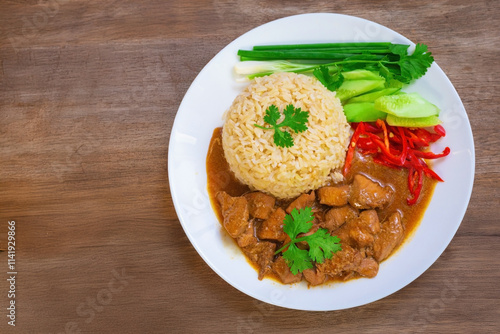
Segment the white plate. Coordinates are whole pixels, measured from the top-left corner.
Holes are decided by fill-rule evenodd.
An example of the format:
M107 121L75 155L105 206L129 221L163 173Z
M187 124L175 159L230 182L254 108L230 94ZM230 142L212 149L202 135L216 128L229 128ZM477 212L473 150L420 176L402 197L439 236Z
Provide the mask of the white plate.
M434 165L435 170L446 181L437 185L433 198L420 225L412 237L392 256L381 264L378 275L371 279L359 279L347 282L309 288L305 284L283 285L268 279L258 281L256 271L249 265L242 254L221 228L212 208L207 194L206 155L213 129L222 125L222 115L246 84L235 83L232 70L237 59L237 49L249 49L256 44L278 44L353 41L383 41L414 44L403 36L381 25L359 18L336 14L319 13L291 16L265 24L250 31L233 41L215 56L198 75L187 92L180 106L174 122L169 145L168 166L170 189L177 214L187 236L200 255L213 270L235 288L261 301L288 308L306 310L336 310L359 306L386 297L413 281L432 265L450 243L464 216L472 190L475 163L473 138L468 118L460 98L447 77L437 64L433 63L425 76L409 87L405 91L416 91L442 109L440 117L448 134L433 147L433 151L441 151L446 145L451 148L451 154Z

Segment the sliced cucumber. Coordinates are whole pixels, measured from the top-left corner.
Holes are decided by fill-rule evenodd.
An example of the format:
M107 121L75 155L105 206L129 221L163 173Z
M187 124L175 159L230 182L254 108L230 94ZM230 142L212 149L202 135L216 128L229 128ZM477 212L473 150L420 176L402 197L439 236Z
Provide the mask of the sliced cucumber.
M403 88L405 84L400 81L395 79L391 79L386 82L386 87L389 88Z
M375 107L377 109L396 116L406 118L416 118L439 115L440 111L438 107L426 100L417 93L410 93L406 94L399 94L383 96L374 101Z
M378 98L387 95L391 95L399 91L401 89L399 88L387 88L383 89L368 93L357 96L350 99L345 103L347 104L351 103L368 102L373 102Z
M386 80L377 73L379 72L374 72L366 70L358 69L360 70L354 70L342 73L344 80Z
M379 119L386 119L387 114L376 109L373 102L362 102L358 103L351 103L344 105L344 112L346 116L347 122L373 122Z
M380 89L384 87L385 80L345 80L340 87L336 90L336 96L343 102L349 99L354 97L371 91L376 89Z
M386 121L389 125L393 126L410 127L428 127L437 125L441 123L438 117L434 115L425 117L410 118L398 117L387 113ZM345 106L344 109L345 112Z

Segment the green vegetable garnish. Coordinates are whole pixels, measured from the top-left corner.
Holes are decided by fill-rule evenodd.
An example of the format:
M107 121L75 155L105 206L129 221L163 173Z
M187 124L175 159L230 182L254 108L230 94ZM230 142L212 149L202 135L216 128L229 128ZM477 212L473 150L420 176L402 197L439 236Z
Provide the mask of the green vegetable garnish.
M298 234L309 232L312 226L313 218L311 207L307 207L302 210L293 209L290 215L285 216L283 231L287 233L291 240L274 253L278 254L288 247L282 254L288 265L291 271L294 275L306 269L313 268L313 261L323 263L325 259L331 259L334 253L341 250L340 239L336 236L331 236L326 229L320 228L314 233L310 235L297 238ZM306 241L309 246L309 250L301 249L297 247L296 243Z
M254 46L252 50L238 50L241 61L235 68L236 73L245 76L249 79L259 76L271 74L275 72L294 72L299 73L312 72L322 82L329 82L328 76L324 76L326 71L320 68L325 66L333 77L339 73L360 69L372 71L377 71L388 81L396 80L406 84L424 75L434 60L431 53L425 44L416 44L414 52L409 56L408 51L409 45L383 42L375 43L331 43L284 45ZM245 61L253 61L251 66L244 66Z
M439 108L430 102L426 100L418 93L414 92L415 93L386 95L376 99L374 102L374 107L378 110L398 117L409 118L423 117L434 116L438 116L440 112Z
M283 112L284 118L281 123L277 123L281 116L278 108L273 104L268 107L263 120L272 127L265 127L257 124L253 124L257 127L266 130L273 130L275 131L273 136L274 142L277 146L284 147L292 147L294 143L292 136L288 131L279 128L287 127L296 133L304 132L307 128L306 124L309 116L309 112L300 110L302 108L296 108L291 104L286 106Z
M344 81L344 77L341 72L338 72L334 75L330 75L328 66L321 66L315 70L314 69L313 74L328 90L333 91L337 90L342 84Z

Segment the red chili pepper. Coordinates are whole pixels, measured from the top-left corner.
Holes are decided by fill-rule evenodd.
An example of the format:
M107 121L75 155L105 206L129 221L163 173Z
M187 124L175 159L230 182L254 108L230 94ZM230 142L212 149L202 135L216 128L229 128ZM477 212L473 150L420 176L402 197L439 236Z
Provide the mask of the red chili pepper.
M427 164L424 159L437 159L448 155L451 151L448 146L440 153L436 153L420 150L428 147L430 143L434 142L445 135L445 129L440 125L434 127L434 133L422 128L410 129L410 128L390 126L380 119L373 123L351 123L354 133L350 142L346 157L346 162L343 171L344 176L347 175L351 166L356 146L362 155L371 155L374 162L381 164L390 168L406 168L408 171L408 187L411 195L407 200L408 205L412 205L417 202L423 185L423 175L439 181L443 181Z
M374 143L372 139L367 137L359 137L357 143L357 147L364 150L373 150L373 149L377 150L378 148L378 146Z
M425 146L427 146L432 142L432 138L431 133L426 130L421 128L416 128L418 129L413 130L413 132L424 144L425 142Z
M418 158L415 153L418 151L414 151L409 153L411 157L412 164L418 168L421 168L425 175L438 181L443 182L444 182L442 178L430 168L424 160Z
M446 134L446 132L443 126L439 124L434 127L434 131L442 137L444 137Z
M426 142L420 138L413 132L409 129L407 128L402 129L404 130L411 147L413 148L424 147L428 146L428 143Z
M361 122L356 126L356 129L350 141L347 153L343 170L343 175L345 176L348 174L354 155L356 144L359 138L360 134L364 132L364 124L365 123Z
M380 133L381 131L382 130L378 127L370 123L363 123L364 125L365 132L376 133Z
M414 205L417 201L419 197L423 184L423 174L422 170L416 169L416 173L418 174L418 179L416 188L412 193L412 198L408 198L407 200L407 204L411 206L412 205Z
M386 160L383 155L378 155L373 157L373 161L382 165L386 166L390 168L396 169L400 169L401 167L402 166L398 166Z
M380 119L379 118L376 122L377 125L382 129L383 133L383 135L384 143L387 149L389 149L389 141L387 129L386 125L384 121Z
M432 152L423 151L415 150L414 154L418 157L426 159L435 159L447 156L451 151L449 147L446 147L443 151L442 153L436 154Z
M394 164L399 165L403 165L401 164L404 162L403 151L399 157L395 155L392 154L389 148L387 148L381 138L371 133L368 133L369 136L373 141L380 149L382 154L387 158L387 160Z
M409 166L411 167L408 170L408 187L410 191L411 195L412 193L413 195L414 187L415 182L414 184L415 179L414 178L415 174L415 170L413 166Z
M424 166L423 171L428 177L435 179L435 180L440 182L444 182L444 180L436 173L431 169L429 167L425 167Z

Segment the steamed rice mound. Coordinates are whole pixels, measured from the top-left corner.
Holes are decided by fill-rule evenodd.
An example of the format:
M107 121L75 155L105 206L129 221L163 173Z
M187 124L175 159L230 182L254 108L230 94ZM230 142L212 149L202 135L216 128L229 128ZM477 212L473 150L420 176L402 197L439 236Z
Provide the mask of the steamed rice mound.
M316 78L294 73L278 73L256 79L235 99L230 108L225 114L225 121L222 133L222 142L226 160L237 178L252 189L262 191L282 199L295 197L303 193L321 187L330 181L333 174L339 175L338 170L343 166L350 135L349 128L339 99L335 97L335 93L327 90ZM295 146L288 148L283 148L274 144L273 135L275 131L258 129L254 124L269 127L263 120L266 109L272 104L276 105L281 113L288 103L310 113L307 124L308 128L305 132L296 133L285 127L280 129L289 131L292 135Z

